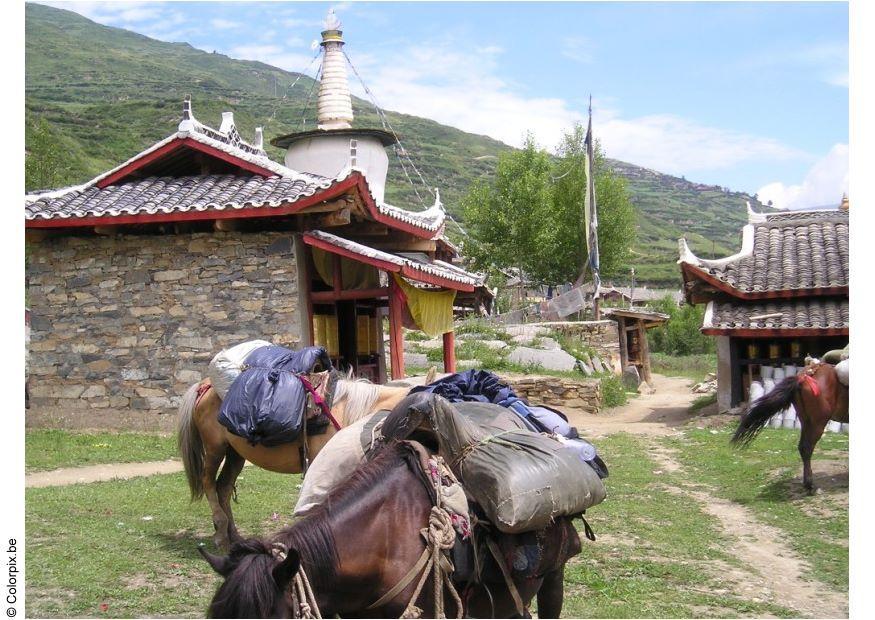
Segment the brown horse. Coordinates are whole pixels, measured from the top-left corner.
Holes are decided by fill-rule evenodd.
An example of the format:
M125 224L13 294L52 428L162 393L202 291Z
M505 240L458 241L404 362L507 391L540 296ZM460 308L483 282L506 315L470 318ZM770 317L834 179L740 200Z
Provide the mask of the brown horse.
M505 570L512 579L526 614L529 602L537 595L539 618L559 618L563 602L563 578L565 562L581 551L579 536L568 518L559 518L537 536L537 544L522 547L524 535L498 534L495 539L503 557L503 567L482 547L479 552L485 567L478 573L459 569L466 563L457 559L453 582L463 604L461 610L444 584L445 609L436 605L434 580L426 578L419 597L412 601L417 588L417 578L393 594L423 554L425 543L420 531L428 525L435 498L432 485L420 464L420 449L413 442L397 441L385 445L372 460L360 466L345 484L331 492L326 501L307 516L267 540L252 539L235 544L226 558L200 551L210 564L224 579L207 610L210 617L240 618L299 617L301 603L292 597L292 581L300 567L312 587L313 597L322 617L399 617L411 603L421 608L423 617L462 617L513 617L520 614L502 574ZM516 570L522 550L539 550L533 567L523 572ZM483 542L484 537L492 535L475 526L473 540Z
M234 522L230 502L236 480L246 461L273 472L292 474L302 472L302 439L275 446L252 445L245 439L230 432L218 420L222 400L208 378L197 384L192 385L183 398L179 410L178 443L193 501L206 496L211 508L215 530L214 541L219 549L227 550L230 544L241 539ZM310 382L322 398L332 403L331 414L343 427L379 410L392 409L410 390L406 387L391 387L373 384L364 379L354 380L351 374L336 381L333 394L327 394L329 372L310 374ZM337 431L330 424L324 433L306 436L307 455L311 460Z
M751 442L768 422L770 417L793 404L801 424L801 433L798 447L803 463L803 485L810 495L815 490L811 467L811 456L829 421L849 422L848 406L849 390L838 379L835 367L826 363L820 363L809 367L796 375L788 377L776 385L772 391L755 401L743 416L731 441L735 444L744 446Z

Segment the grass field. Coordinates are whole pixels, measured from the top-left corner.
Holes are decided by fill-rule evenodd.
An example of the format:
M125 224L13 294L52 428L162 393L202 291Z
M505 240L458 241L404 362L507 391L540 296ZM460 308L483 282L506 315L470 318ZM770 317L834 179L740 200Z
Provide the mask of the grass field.
M686 377L696 382L702 381L707 374L717 372L717 356L713 353L698 354L683 356L676 356L653 352L651 356L652 372L668 376Z
M618 433L595 442L611 469L607 500L586 515L598 538L595 543L583 539L583 552L566 567L566 617L642 617L797 616L779 601L759 600L739 590L739 584L728 576L746 569L732 553L732 539L689 493L704 491L749 509L760 520L785 533L785 541L811 567L810 576L826 589L848 591L847 505L825 484L826 492L814 498L803 497L798 490L799 463L793 431L767 430L745 453L732 450L727 443L729 429L690 429L676 437L645 437ZM201 541L212 549L210 514L205 502L191 503L182 473L129 480L26 490L28 616L63 617L202 616L218 580L196 552ZM240 502L233 507L241 532L266 535L288 523L300 479L247 467L237 483ZM847 477L847 436L828 434L815 452L815 475L836 462ZM126 450L131 454L161 455L151 436L129 436ZM70 465L92 456L68 450L63 464ZM657 456L669 453L681 468L671 472ZM74 444L82 435L68 434Z
M99 433L73 432L49 429L28 429L25 438L26 470L29 472L56 469L61 467L80 466L96 464L166 460L177 456L176 437L141 433Z

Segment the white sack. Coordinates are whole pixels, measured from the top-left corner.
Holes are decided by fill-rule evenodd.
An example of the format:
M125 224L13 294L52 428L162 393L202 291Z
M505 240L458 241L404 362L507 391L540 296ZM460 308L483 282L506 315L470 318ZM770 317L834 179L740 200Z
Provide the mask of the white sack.
M251 340L220 351L210 362L207 374L220 398L224 399L227 392L233 382L241 372L241 367L247 357L255 350L262 347L271 345L271 343L263 340Z

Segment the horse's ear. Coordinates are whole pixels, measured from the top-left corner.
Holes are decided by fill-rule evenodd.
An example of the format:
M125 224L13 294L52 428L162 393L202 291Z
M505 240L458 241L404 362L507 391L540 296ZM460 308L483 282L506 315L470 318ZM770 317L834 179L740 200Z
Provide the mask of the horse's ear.
M219 575L226 577L232 572L233 566L228 557L225 557L212 554L206 551L204 547L198 547L198 550L202 556Z
M272 574L276 583L281 590L285 589L294 577L298 571L300 566L300 557L298 553L295 549L289 549L284 560L272 570Z

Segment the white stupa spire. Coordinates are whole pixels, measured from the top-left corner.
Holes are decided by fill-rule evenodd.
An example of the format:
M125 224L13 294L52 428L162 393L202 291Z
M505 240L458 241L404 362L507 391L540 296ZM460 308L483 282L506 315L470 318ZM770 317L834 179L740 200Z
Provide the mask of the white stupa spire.
M325 30L321 33L323 50L322 73L317 110L318 114L317 120L319 129L325 130L350 128L353 119L353 115L346 68L346 60L342 50L343 43L341 25L333 9L329 9L327 17L324 23Z

